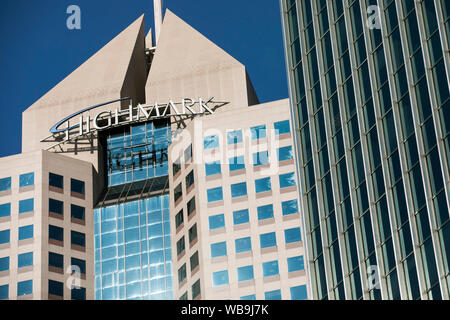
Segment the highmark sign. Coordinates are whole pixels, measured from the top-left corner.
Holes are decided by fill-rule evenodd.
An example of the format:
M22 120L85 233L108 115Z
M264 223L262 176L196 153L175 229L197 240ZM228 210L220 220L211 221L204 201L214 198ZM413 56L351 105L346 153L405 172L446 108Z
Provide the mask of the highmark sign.
M196 100L187 98L183 99L179 102L168 101L168 103L162 104L155 103L151 105L141 105L133 106L131 102L129 107L125 109L116 108L109 111L102 111L98 113L93 117L87 113L91 110L107 105L122 101L131 100L130 98L122 98L85 108L57 122L50 130L53 136L64 133L66 142L74 137L86 135L92 132L132 123L148 121L173 117L179 117L181 121L183 118L197 116L195 115L214 114L215 109L228 103L224 102L213 101L214 97L207 100L200 98ZM76 124L71 126L69 121L75 118ZM214 103L214 107L209 105Z

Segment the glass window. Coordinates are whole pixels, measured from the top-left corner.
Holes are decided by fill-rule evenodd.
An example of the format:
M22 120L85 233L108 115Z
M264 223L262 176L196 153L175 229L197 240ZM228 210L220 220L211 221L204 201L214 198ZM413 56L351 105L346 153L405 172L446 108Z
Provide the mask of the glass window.
M269 191L271 190L271 181L270 177L265 177L267 178L263 178L255 180L255 192L257 193Z
M193 299L200 295L201 286L200 285L200 279L196 281L192 286L192 299Z
M298 207L298 202L295 198L294 200L291 200L282 202L282 212L283 216L291 214L294 214L299 212Z
M71 290L71 299L74 300L86 300L86 288L78 287L80 288L73 287Z
M215 187L217 188L212 188L207 190L207 199L208 203L218 201L223 200L223 196L222 187Z
M204 148L205 150L209 149L213 149L219 147L219 136L217 135L213 135L209 136L206 136L204 139Z
M73 269L75 269L77 267L79 268L79 272L82 274L86 274L86 261L84 260L79 259L71 257L71 264ZM77 271L78 273L78 270Z
M49 173L49 184L50 186L58 188L63 189L63 176L52 173Z
M245 157L243 156L239 156L235 157L229 158L229 170L230 172L243 169L245 168Z
M76 219L84 221L85 219L85 208L83 207L72 204L71 205L71 217Z
M85 183L82 181L74 179L71 179L71 192L75 192L84 195L85 193Z
M221 167L220 160L216 161L215 161L208 163L206 163L205 166L206 176L208 176L221 173Z
M189 174L187 174L185 179L186 183L186 189L187 189L192 185L194 184L194 170L191 170Z
M264 248L276 246L276 236L275 232L272 232L270 233L261 234L260 237L260 244L261 248Z
M278 135L288 133L290 132L290 127L289 120L285 120L283 121L275 122L274 125L274 129L276 130L276 134Z
M17 287L17 296L19 296L28 295L33 293L33 284L32 280L25 280L27 281L18 282Z
M85 234L83 233L78 232L74 231L71 231L71 244L76 245L83 247L85 247Z
M236 144L242 142L243 140L242 130L236 130L228 132L227 133L227 139L228 145Z
M249 237L243 237L245 238L240 238L235 240L235 243L236 253L240 253L250 251L252 250L251 242L251 238Z
M34 185L34 174L32 171L31 173L21 174L19 177L19 186L20 188L28 186L30 186Z
M258 220L262 220L269 219L274 217L274 212L272 203L268 205L266 205L257 207L258 216Z
M240 183L232 184L231 187L231 194L232 198L239 197L247 195L247 191L246 182L242 182Z
M173 172L173 176L175 176L181 169L181 158L179 158L173 162L172 166Z
M23 213L30 212L34 211L34 199L32 198L28 199L20 200L19 203L19 214Z
M180 199L182 196L182 186L181 182L175 187L174 192L174 202L176 203L178 199Z
M293 159L293 155L292 146L288 146L284 147L278 148L277 153L278 157L278 161L282 161L289 160Z
M33 252L29 252L27 253L19 254L18 257L18 268L26 267L28 266L32 266L33 264Z
M0 300L10 299L9 298L9 285L4 285L0 286Z
M0 272L6 271L9 270L10 266L10 258L8 257L2 257L4 258L0 258Z
M188 292L187 291L182 295L180 296L179 300L188 300Z
M281 294L281 290L278 289L278 290L269 291L265 292L265 299L268 300L281 300L282 298Z
M58 297L63 297L64 287L63 283L61 282L56 281L52 280L49 280L48 285L49 286L48 291L49 295L60 296Z
M10 230L4 230L0 231L0 244L3 244L10 243Z
M263 273L263 277L267 277L272 276L280 274L279 273L278 261L276 260L272 261L262 263Z
M258 126L253 127L250 129L251 133L251 138L252 140L256 140L261 139L266 137L266 126L264 125L260 125Z
M301 235L300 228L292 228L290 229L286 229L285 232L285 239L286 243L291 243L301 241Z
M304 270L304 260L303 256L295 256L287 259L288 271L288 272L292 272L300 270Z
M225 256L227 255L227 251L226 242L224 241L225 242L220 242L211 244L211 258L222 257L220 256Z
M187 208L188 212L187 213L189 217L193 211L194 213L196 207L195 200L195 196L187 203Z
M256 295L254 294L250 294L252 295L242 296L241 295L240 300L256 300Z
M22 240L29 239L33 238L33 225L29 225L27 226L19 227L19 240Z
M178 282L179 284L183 282L186 278L187 277L186 264L183 264L178 270Z
M215 287L219 286L226 285L229 283L228 272L228 270L225 270L221 271L213 272L212 276L213 280L213 286Z
M268 151L263 151L259 152L253 153L253 166L257 166L262 165L269 164L269 162Z
M254 279L254 273L253 266L251 265L247 266L245 266L237 268L238 278L238 282L246 281Z
M185 159L185 163L189 163L188 162L192 157L192 144L187 148L185 149L184 154Z
M51 252L49 252L49 266L61 269L64 269L64 257L63 255Z
M301 286L292 287L290 288L291 300L307 300L307 294L306 285L299 285Z
M249 213L248 209L244 209L242 210L234 211L233 214L233 221L234 225L237 225L247 223L249 222Z
M11 177L6 177L8 178L4 178L0 179L0 192L5 191L7 191L11 189Z
M222 228L226 227L225 226L225 221L224 214L217 214L219 215L214 215L209 217L209 229L212 230Z
M199 260L198 251L197 251L190 257L190 261L191 271L193 271L199 264Z
M185 249L185 239L183 235L180 240L177 243L177 255L180 255Z
M283 188L296 185L295 175L292 171L292 173L282 174L279 176L280 188Z
M11 214L11 204L9 203L5 203L7 204L1 204L0 207L0 218L7 217L9 217Z
M175 216L175 225L177 229L178 229L178 228L184 221L183 209L181 209L179 213Z
M63 228L57 227L58 226L49 225L49 238L54 240L61 241L63 242L64 238L63 233Z
M62 201L57 200L49 198L49 211L53 213L56 213L61 215L63 214L64 204Z
M189 230L188 232L189 242L190 243L192 243L197 237L197 224L194 224Z

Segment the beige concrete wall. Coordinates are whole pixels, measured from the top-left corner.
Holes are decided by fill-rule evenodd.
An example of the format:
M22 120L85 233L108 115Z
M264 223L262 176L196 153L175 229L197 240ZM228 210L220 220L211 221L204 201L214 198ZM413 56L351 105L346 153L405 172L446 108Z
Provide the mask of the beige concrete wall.
M182 151L192 142L194 153L194 163L182 164L181 173L173 177L172 167L170 170L172 232L174 236L173 263L175 298L178 298L187 291L191 300L191 285L200 278L201 282L201 299L236 299L251 294L256 294L256 299L264 299L264 292L281 289L283 299L290 299L290 287L306 284L305 272L287 273L287 258L304 254L303 242L287 246L284 241L284 229L299 227L303 233L300 214L282 217L281 202L298 198L298 188L279 189L278 174L296 172L295 162L291 161L278 165L276 152L279 147L293 145L292 134L283 135L273 139L271 131L274 122L290 119L289 103L287 99L241 109L227 110L217 114L196 119L187 128L186 132L175 138L169 150L169 162L174 161ZM191 248L187 240L186 253L177 260L176 243L183 235L188 239L188 230L195 222L198 226L198 241ZM245 172L236 175L229 172L227 159L232 156L245 154L246 165ZM261 250L259 246L259 234L276 231L277 241L277 250ZM262 169L253 167L251 153L268 149L271 167ZM254 281L237 284L237 266L254 265ZM272 192L263 196L255 194L254 180L267 176L271 177ZM252 240L252 254L235 255L235 239L250 236ZM262 263L278 259L280 273L279 277L262 278ZM274 204L274 219L263 223L257 220L257 207L266 204ZM254 142L246 134L250 127L266 124L268 138ZM220 148L213 150L203 150L203 136L220 133L224 140L220 140ZM210 243L227 241L227 257L211 259L210 254ZM212 284L212 271L229 270L229 285L215 288ZM249 208L250 224L238 227L233 225L233 211ZM207 204L206 189L222 186L224 199L221 203ZM226 141L226 131L242 128L245 142L229 146ZM209 231L209 216L224 213L226 225L223 230ZM204 162L221 159L221 174L206 177ZM232 199L230 185L246 181L248 196ZM194 275L190 275L189 257L198 250L200 255L200 270ZM197 199L195 216L188 220L186 212L186 204L194 195ZM179 287L178 280L178 270L185 262L187 266L187 281ZM184 211L184 225L179 231L175 230L175 216L182 207ZM195 187L186 191L185 176L193 169L195 173ZM174 203L173 190L181 181L183 188L183 199L178 203Z

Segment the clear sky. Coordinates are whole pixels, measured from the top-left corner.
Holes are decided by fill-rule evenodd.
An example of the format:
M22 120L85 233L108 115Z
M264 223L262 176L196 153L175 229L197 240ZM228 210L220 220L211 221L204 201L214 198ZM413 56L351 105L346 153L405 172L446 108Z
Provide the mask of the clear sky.
M146 30L153 26L153 0L33 0L0 0L0 38L2 42L0 49L0 157L21 152L22 112L112 39L143 13L146 14ZM245 65L261 102L267 102L288 97L280 13L279 0L164 0L164 7L168 8L189 24ZM69 30L66 26L66 21L69 16L66 12L67 7L74 4L81 8L81 30Z

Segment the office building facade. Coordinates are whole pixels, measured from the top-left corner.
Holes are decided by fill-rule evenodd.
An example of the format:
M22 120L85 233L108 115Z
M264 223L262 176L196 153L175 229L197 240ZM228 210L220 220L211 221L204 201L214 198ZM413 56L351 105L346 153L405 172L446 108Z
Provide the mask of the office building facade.
M36 102L23 113L22 154L0 159L0 299L307 299L301 215L288 99L260 104L244 66L167 9L162 25L157 25L156 44L152 39L152 32L145 33L143 15Z
M300 181L301 205L305 219L306 268L313 299L450 299L450 238L449 205L450 171L449 116L449 19L450 9L448 1L375 1L280 0L289 83Z

